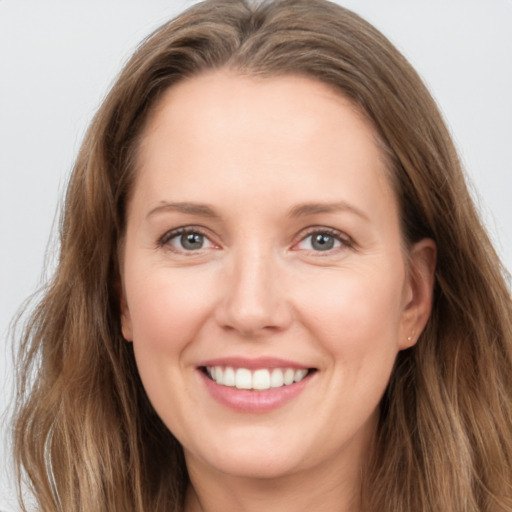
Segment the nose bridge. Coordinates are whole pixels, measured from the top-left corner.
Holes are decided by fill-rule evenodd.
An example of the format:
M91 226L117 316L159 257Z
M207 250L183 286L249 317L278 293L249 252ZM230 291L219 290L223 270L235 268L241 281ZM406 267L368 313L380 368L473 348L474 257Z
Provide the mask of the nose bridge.
M252 335L262 331L277 330L286 327L290 319L290 313L287 306L284 291L280 283L278 258L272 248L257 244L252 244L233 252L227 277L223 300L220 309L220 319L223 326L234 329L245 335Z

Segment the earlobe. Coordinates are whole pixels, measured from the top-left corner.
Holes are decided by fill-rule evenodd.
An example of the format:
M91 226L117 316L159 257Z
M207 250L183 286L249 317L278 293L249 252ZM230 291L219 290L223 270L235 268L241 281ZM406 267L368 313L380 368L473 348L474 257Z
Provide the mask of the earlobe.
M131 320L128 309L127 311L122 311L121 316L121 326L122 334L126 341L131 342L133 341L132 330Z
M125 340L129 342L133 341L132 326L131 318L128 305L126 300L126 296L123 288L120 282L118 288L118 294L120 303L121 329L122 334Z
M408 270L403 313L402 330L399 342L399 350L409 348L415 344L426 324L430 315L432 307L434 284L434 280L437 250L434 241L430 239L423 239L412 246L409 252L408 265Z

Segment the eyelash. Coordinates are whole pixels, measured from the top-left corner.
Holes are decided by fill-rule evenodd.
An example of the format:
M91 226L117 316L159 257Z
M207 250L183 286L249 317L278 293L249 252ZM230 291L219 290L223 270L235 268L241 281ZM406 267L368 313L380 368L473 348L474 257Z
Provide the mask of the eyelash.
M295 247L308 238L316 234L325 235L331 237L336 241L340 243L339 247L324 251L326 256L345 249L353 249L355 245L353 240L350 237L336 229L318 226L307 228L306 232L301 233L300 238L294 245ZM308 250L320 255L323 251Z
M164 247L168 247L171 251L176 252L195 253L195 251L188 251L184 249L180 250L172 247L170 244L171 240L180 236L188 234L197 234L202 236L213 244L208 236L203 229L195 226L186 226L169 231L159 238L156 245L160 248Z
M331 254L340 250L354 248L355 244L351 238L336 229L317 226L306 228L306 231L301 233L299 240L293 243L293 248L297 247L300 243L304 242L307 238L317 234L330 236L341 245L336 248L329 249L325 251L326 255ZM158 239L157 244L158 248L168 247L173 252L179 253L198 254L193 250L179 249L175 248L170 245L171 240L183 235L190 234L197 234L202 236L212 244L215 245L210 238L202 228L194 226L187 226L168 231ZM320 255L323 251L308 250ZM197 250L199 252L202 248Z

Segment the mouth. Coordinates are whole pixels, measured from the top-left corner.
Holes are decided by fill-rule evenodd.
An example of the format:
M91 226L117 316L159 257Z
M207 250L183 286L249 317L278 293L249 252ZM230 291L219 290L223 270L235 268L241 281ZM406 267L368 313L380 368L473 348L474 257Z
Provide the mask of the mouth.
M302 381L317 370L314 368L291 368L287 367L277 368L264 368L250 369L241 367L223 366L201 366L200 369L207 378L221 386L251 391L264 391L286 387Z

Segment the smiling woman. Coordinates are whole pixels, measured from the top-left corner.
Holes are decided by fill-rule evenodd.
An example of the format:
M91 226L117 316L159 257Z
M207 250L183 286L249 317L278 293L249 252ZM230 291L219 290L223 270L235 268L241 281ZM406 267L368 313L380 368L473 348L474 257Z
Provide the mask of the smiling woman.
M453 146L433 100L411 67L382 35L356 15L324 0L279 0L254 6L241 0L207 0L155 31L130 60L95 118L82 147L69 186L64 214L59 268L23 338L15 449L19 470L28 478L42 511L330 511L507 511L512 509L512 306L499 262L475 213Z
M146 124L136 164L138 174L128 208L121 277L123 286L122 325L123 336L134 343L135 358L145 390L158 415L183 446L188 469L203 486L203 475L217 471L208 493L218 506L222 503L231 478L282 478L293 474L298 489L321 478L333 491L321 499L327 511L354 505L354 493L341 492L335 484L340 467L346 468L344 478L355 490L377 422L378 405L388 383L397 352L414 344L430 313L435 253L433 240L423 239L404 251L396 199L372 127L353 106L330 87L309 78L290 76L256 79L223 68L183 81L166 92ZM274 507L284 510L290 498L282 492ZM317 506L319 499L306 496L301 501L309 510ZM200 502L193 485L190 489L190 501ZM244 493L239 484L230 494Z

